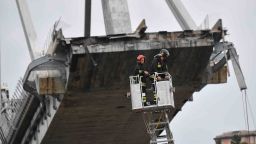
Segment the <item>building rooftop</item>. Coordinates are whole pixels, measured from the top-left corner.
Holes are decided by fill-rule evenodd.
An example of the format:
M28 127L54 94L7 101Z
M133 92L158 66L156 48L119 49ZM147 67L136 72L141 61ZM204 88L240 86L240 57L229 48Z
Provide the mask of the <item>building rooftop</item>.
M240 131L236 131L226 132L222 134L215 137L214 139L220 139L227 138L231 138L235 135L242 136L240 137L249 136L256 136L256 131L251 131L244 130Z

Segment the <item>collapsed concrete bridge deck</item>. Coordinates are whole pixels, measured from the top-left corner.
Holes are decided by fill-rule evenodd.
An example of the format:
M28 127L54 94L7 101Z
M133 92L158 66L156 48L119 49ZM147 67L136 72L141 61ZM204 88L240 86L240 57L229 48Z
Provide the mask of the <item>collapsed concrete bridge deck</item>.
M71 48L73 52L67 90L58 111L43 140L44 143L92 143L147 143L150 138L146 135L146 131L141 114L132 112L131 107L130 99L126 97L126 93L129 92L129 83L128 78L133 72L136 63L135 59L138 54L144 54L147 58L147 65L156 53L157 54L161 48L167 48L170 52L170 57L168 60L169 71L173 78L173 83L175 87L175 110L170 113L173 118L182 107L192 96L195 91L198 91L207 84L205 76L205 71L207 67L213 50L214 42L220 40L222 34L209 31L186 31L184 32L173 32L146 33L140 38L126 38L124 37L112 39L107 37L77 38L72 39L55 50L59 50L63 48ZM86 53L85 46L87 47L90 54ZM94 65L90 57L92 57L97 66ZM215 35L215 39L212 39L212 35Z
M173 84L175 88L174 98L175 102L175 109L169 113L172 118L181 110L183 105L192 98L193 93L200 90L206 85L210 83L222 83L226 82L227 76L227 72L225 68L226 59L224 57L214 65L209 64L214 53L213 47L222 39L224 31L222 30L221 20L210 30L146 33L140 30L138 33L115 35L96 37L64 38L61 31L55 31L54 37L50 48L47 55L32 62L29 66L23 80L24 89L29 93L31 97L30 102L26 109L31 111L29 116L26 112L18 130L14 132L12 139L12 143L22 142L23 143L37 143L58 144L79 143L83 144L100 143L111 143L128 144L146 143L149 141L141 114L132 112L130 99L126 95L129 90L129 82L128 77L133 74L133 71L136 64L136 56L143 53L147 58L147 65L149 65L151 59L163 48L169 50L170 54L168 61L169 72L173 78ZM35 80L30 78L33 74L48 71L48 76L41 77L39 75ZM49 73L53 70L53 74ZM59 71L58 75L55 71Z

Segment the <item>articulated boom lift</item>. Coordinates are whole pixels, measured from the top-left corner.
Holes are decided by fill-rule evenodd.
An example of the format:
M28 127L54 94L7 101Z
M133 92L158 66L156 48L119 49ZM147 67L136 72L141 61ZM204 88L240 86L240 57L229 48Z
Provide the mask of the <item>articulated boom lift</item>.
M172 84L172 79L170 74L168 73L155 73L151 88L147 89L146 88L146 92L143 92L142 87L142 83L141 78L143 77L137 76L130 76L130 88L131 94L132 110L136 112L142 112L144 122L148 133L150 137L150 144L164 143L173 144L173 138L169 125L170 118L168 113L172 110L174 109L174 100L173 96L174 88ZM158 81L157 78L160 75L165 75L166 78L164 80ZM150 100L150 105L145 105L145 100L147 99L148 103ZM165 135L163 135L159 136L160 133L165 130Z

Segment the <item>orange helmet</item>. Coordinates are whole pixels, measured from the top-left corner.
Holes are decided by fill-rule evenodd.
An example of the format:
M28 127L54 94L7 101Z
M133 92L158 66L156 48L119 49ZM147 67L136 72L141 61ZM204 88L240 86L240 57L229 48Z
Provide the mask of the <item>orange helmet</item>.
M137 61L140 62L141 62L142 59L146 57L143 55L138 55L137 57Z

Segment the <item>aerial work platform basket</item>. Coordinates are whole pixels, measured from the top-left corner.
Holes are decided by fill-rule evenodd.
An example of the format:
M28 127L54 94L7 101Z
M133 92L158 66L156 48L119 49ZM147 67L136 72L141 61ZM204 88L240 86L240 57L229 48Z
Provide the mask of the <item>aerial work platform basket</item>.
M154 77L151 81L152 81L151 86L145 89L147 90L143 92L143 86L142 77L138 75L139 76L130 76L130 90L131 94L132 110L137 111L163 109L169 109L174 108L174 98L173 96L174 88L172 84L172 79L170 74L168 73L156 73L155 72ZM151 104L145 105L145 96L148 100L150 96L153 96L154 101L153 102L151 97L151 102L147 102ZM158 80L159 75L161 78L164 74L164 78L160 80Z
M132 110L136 112L142 112L145 125L150 138L149 144L153 144L163 143L166 144L174 144L173 137L169 125L170 120L169 117L169 112L174 109L174 95L173 97L174 88L172 84L172 76L168 73L155 73L150 81L151 82L149 87L147 87L145 77L143 81L141 76L130 76L130 88L131 96ZM165 134L160 135L161 131L165 131Z

